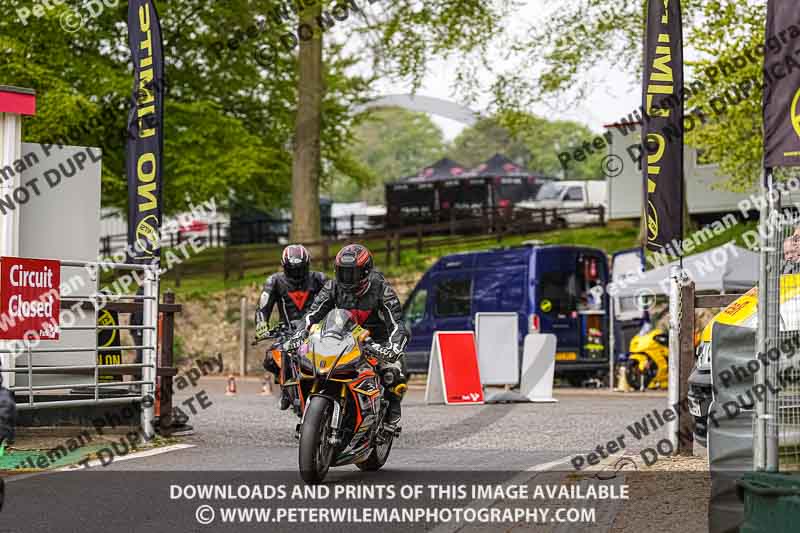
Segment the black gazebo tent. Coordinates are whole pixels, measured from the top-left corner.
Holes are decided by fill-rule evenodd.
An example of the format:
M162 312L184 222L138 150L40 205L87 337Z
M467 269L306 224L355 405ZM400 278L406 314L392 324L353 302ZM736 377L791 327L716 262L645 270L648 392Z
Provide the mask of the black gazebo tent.
M463 166L448 158L444 158L424 168L416 175L408 176L394 182L387 183L385 187L387 214L387 227L394 228L409 224L435 223L439 209L437 189L439 184L450 179L456 179L466 172Z
M539 173L532 172L522 166L515 163L502 154L497 153L469 172L468 176L490 179L492 194L491 206L505 208L520 202L535 198L536 194L541 186L542 182L550 179Z
M423 169L416 175L406 177L386 185L387 227L395 228L407 225L433 223L452 219L484 215L493 208L509 208L517 203L534 197L542 182L550 179L526 169L500 154L496 154L471 171L465 171L463 166L448 158L444 158Z

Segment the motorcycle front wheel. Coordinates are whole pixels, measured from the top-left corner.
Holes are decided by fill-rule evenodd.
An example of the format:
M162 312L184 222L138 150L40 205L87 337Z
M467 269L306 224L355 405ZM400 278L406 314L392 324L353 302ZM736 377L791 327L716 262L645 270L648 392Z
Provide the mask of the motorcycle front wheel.
M651 381L655 377L655 373L651 369L651 367L654 363L648 357L648 365L644 371L640 370L638 361L629 359L626 374L626 379L630 387L636 390L647 390Z
M330 467L333 458L334 448L330 442L331 432L331 403L329 399L319 396L313 396L310 401L301 430L299 452L299 466L302 479L309 484L317 484L323 481Z

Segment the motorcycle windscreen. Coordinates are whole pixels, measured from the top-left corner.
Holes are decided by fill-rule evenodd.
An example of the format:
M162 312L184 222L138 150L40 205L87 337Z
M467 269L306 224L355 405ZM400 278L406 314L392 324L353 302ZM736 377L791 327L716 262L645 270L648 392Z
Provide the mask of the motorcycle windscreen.
M356 325L350 312L343 309L333 309L326 317L321 329L321 338L328 338L342 339L349 336L351 332L355 329Z

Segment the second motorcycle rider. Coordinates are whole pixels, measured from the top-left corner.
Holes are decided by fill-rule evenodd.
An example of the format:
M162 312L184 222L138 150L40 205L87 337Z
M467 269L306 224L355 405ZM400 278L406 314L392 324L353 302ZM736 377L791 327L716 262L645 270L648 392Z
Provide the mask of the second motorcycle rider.
M303 245L289 245L283 251L281 261L283 272L271 275L265 282L257 307L256 318L256 338L265 337L269 330L269 322L273 309L277 305L280 320L289 328L293 328L293 323L300 321L310 309L312 303L327 281L325 274L310 270L310 254ZM279 369L269 354L264 363L265 368L277 377ZM286 391L282 391L280 407L283 411L289 407L291 400Z

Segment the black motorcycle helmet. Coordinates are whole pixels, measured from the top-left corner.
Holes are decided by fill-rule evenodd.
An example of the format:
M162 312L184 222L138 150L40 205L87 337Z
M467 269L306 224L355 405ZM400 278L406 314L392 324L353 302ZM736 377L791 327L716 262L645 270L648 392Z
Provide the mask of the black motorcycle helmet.
M283 250L281 262L284 273L288 280L296 284L302 283L308 276L310 265L310 254L304 246L300 245L289 245Z
M369 281L369 275L373 267L373 260L372 255L366 247L358 244L351 244L342 248L337 255L335 261L336 282L344 291L356 294L361 294L367 288Z

